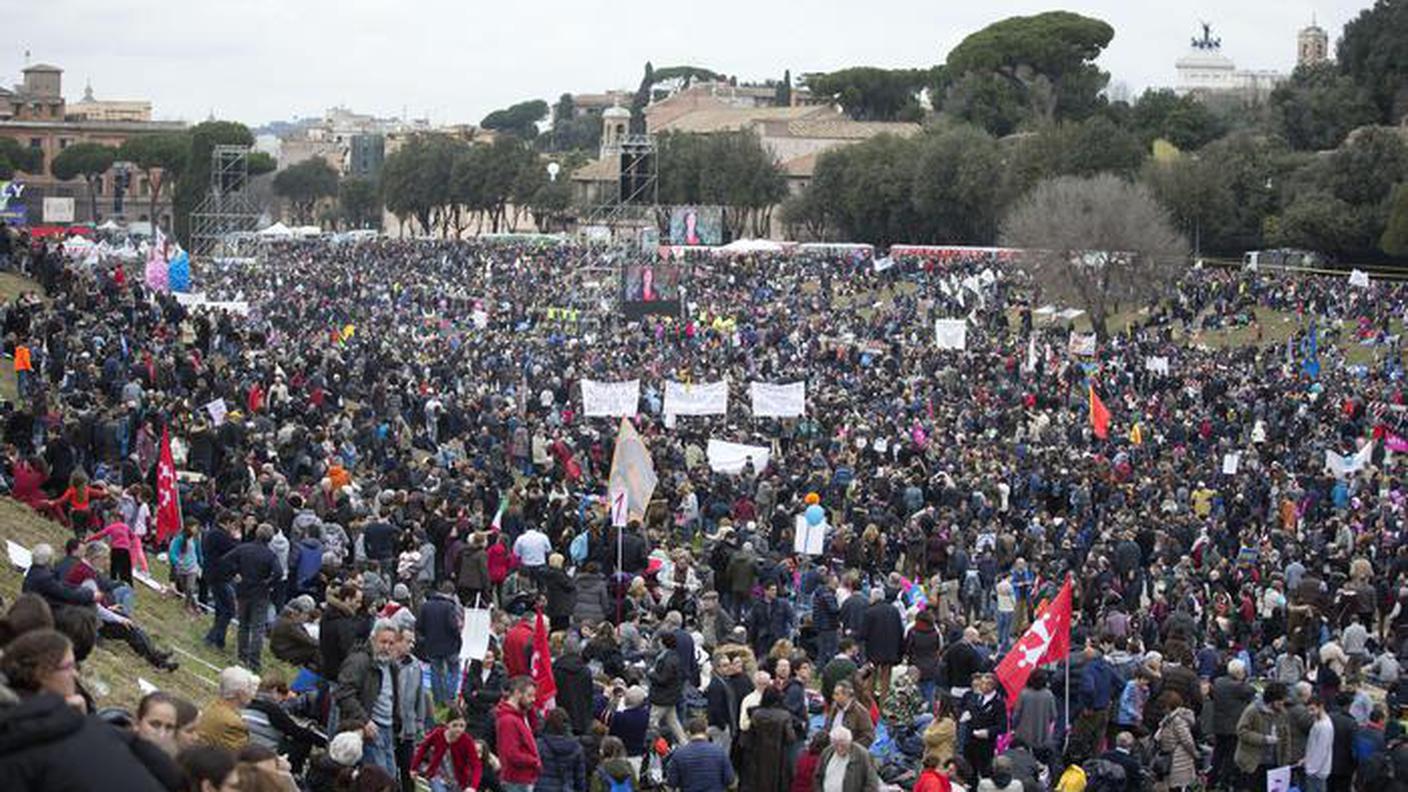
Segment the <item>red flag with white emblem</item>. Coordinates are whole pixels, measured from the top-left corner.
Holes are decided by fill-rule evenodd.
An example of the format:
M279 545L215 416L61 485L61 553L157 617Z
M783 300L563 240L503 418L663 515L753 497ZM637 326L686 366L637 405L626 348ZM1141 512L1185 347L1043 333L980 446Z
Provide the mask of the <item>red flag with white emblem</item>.
M536 702L538 710L543 711L555 708L556 683L553 675L547 624L540 607L537 612L533 644L533 650L531 664L531 673L536 686Z
M174 460L170 445L169 428L165 428L163 432L157 469L157 492L156 537L157 544L161 545L181 530L182 522Z
M1044 664L1064 660L1069 653L1072 612L1072 585L1069 577L1056 597L1038 616L1034 623L996 667L995 673L1007 694L1007 706L1010 711L1033 670Z

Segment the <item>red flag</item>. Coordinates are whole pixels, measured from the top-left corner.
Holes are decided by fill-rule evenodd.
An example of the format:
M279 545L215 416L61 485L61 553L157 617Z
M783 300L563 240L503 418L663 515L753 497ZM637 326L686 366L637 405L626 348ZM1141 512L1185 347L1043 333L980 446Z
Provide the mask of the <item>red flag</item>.
M157 494L156 539L158 545L163 544L182 529L182 521L178 489L176 482L176 471L170 443L169 428L165 428L163 432L157 469Z
M557 689L552 670L547 624L540 607L537 612L533 644L533 649L531 665L531 674L536 685L536 704L538 709L545 710L554 708Z
M1090 418L1094 434L1101 439L1108 439L1108 434L1110 418L1110 413L1094 390L1093 384L1089 384Z
M1072 615L1072 585L1069 577L1056 597L997 666L995 670L996 676L1007 693L1007 706L1009 710L1014 706L1032 671L1041 665L1066 659L1070 648L1070 634Z

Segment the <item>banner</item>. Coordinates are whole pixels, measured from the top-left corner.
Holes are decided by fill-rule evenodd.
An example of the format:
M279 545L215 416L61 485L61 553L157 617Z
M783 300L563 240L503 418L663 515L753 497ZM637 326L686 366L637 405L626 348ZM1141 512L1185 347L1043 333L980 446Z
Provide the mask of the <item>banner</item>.
M664 409L665 415L688 416L722 415L727 413L728 393L728 380L718 382L690 385L673 381L666 381Z
M1165 356L1148 356L1145 361L1145 370L1154 373L1164 376L1168 376L1170 372L1169 359Z
M612 466L608 483L608 497L613 498L624 492L627 498L627 513L631 519L643 519L651 497L658 482L648 450L629 420L622 418L612 459Z
M767 468L771 453L770 448L763 446L755 446L710 439L706 449L706 456L711 469L716 472L731 474L737 474L742 472L747 462L751 459L755 473L760 473Z
M1225 475L1235 475L1238 471L1240 463L1240 452L1225 453L1222 460L1222 473Z
M937 348L962 350L966 349L966 319L939 319L935 321L936 344Z
M583 379L581 383L584 415L588 417L633 417L637 414L640 396L640 385L638 380L615 382L600 382Z
M1371 284L1370 276L1365 272L1357 269L1353 269L1349 277L1349 285L1359 288L1369 288Z
M798 382L783 384L774 384L759 382L751 382L750 387L753 413L755 417L787 418L805 415L805 382Z
M1094 356L1096 353L1096 336L1093 334L1083 334L1072 332L1069 337L1068 348L1070 354L1085 356Z

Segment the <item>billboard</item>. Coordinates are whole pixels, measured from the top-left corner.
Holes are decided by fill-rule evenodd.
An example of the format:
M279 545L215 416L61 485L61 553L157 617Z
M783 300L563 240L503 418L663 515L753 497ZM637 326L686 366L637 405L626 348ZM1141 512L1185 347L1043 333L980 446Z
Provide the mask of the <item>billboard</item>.
M672 209L670 221L670 241L672 245L682 245L693 246L706 245L710 246L723 244L723 209L718 206L682 206Z
M45 197L42 204L43 222L48 223L74 223L75 211L75 199L71 197Z
M680 285L683 267L672 261L645 261L631 260L624 264L621 271L622 287L621 299L624 314L629 318L634 319L650 314L678 315L680 308Z
M20 182L0 180L0 220L11 225L25 225L28 221L28 214L26 206L21 199L26 185Z

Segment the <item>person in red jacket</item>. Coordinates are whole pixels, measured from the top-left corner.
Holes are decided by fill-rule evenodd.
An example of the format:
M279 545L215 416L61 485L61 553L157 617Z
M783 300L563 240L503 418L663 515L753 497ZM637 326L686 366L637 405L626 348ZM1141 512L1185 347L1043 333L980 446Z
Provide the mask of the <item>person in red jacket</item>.
M531 675L531 664L536 613L529 613L521 617L519 621L510 628L505 635L503 643L503 657L506 675L511 679L515 677Z
M452 705L444 724L433 729L415 750L411 763L411 773L427 780L433 792L460 792L464 790L481 788L482 763L475 740L466 732L467 722L460 710ZM448 767L445 760L448 755Z
M531 792L541 772L542 765L533 731L532 714L536 701L536 686L531 677L518 676L511 679L507 696L495 709L497 754L500 764L499 776L504 792Z

